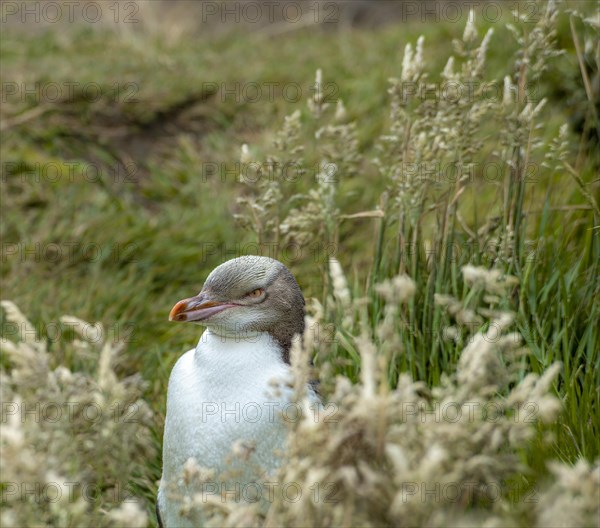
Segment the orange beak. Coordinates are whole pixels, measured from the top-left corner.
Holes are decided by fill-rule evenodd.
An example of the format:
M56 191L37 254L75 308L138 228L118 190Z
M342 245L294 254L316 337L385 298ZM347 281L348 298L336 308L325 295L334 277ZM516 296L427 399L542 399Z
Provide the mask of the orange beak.
M207 300L205 295L201 294L197 296L193 297L177 302L170 312L169 317L169 321L192 322L197 322L205 320L222 311L231 307L238 306L235 304L218 302Z

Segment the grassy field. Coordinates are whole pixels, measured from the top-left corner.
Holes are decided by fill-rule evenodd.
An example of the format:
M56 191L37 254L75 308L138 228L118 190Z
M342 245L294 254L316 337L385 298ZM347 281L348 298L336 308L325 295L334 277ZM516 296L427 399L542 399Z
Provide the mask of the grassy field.
M139 24L74 24L28 28L8 24L1 36L2 92L2 299L14 302L31 323L30 328L10 304L2 314L3 424L21 432L3 436L3 526L145 525L145 514L116 509L124 497L118 486L140 498L150 526L158 478L167 382L172 364L199 338L199 328L168 323L167 314L176 301L196 293L210 270L228 258L257 251L283 260L296 275L322 332L311 354L320 373L326 399L360 407L358 401L340 394L339 376L362 388L369 384L367 365L376 364L381 408L393 408L392 394L410 394L404 374L431 394L420 402L460 401L460 385L469 386L465 355L478 336L498 334L481 345L481 358L497 348L498 358L470 375L490 375L488 392L477 386L471 396L501 402L534 402L539 412L522 438L506 424L502 445L490 452L483 419L478 423L483 445L464 437L444 447L456 459L451 471L418 478L502 482L501 500L465 499L449 513L444 502L405 511L390 506L397 486L389 460L365 446L349 458L315 460L339 479L345 466L360 468L359 460L390 480L356 498L343 486L343 504L354 501L359 525L443 525L445 518L464 526L471 513L517 525L541 524L561 508L577 527L597 515L588 503L598 492L597 453L600 421L600 236L598 128L598 21L593 2L567 2L553 15L545 2L523 2L521 20L505 8L499 21L477 14L472 28L466 30L468 10L459 20L393 22L379 26L274 23L261 28L241 24L215 28L189 22L185 9L162 19L158 9L143 7ZM9 420L22 403L91 401L104 411L103 419ZM78 488L72 501L36 502L11 485L28 479L32 482L75 481L92 484L98 495L86 501ZM291 513L277 507L270 524L354 525L332 506ZM520 401L515 391L549 370L556 376ZM491 462L475 476L455 469L485 452ZM513 313L513 328L529 351L525 356L513 335L509 344L501 313ZM405 298L399 283L377 286L399 275L411 277L415 292ZM65 314L104 325L105 333L87 333L91 325L60 318ZM337 432L371 427L343 415ZM560 413L540 412L553 394L560 403ZM516 489L539 496L534 505L524 503ZM436 437L413 432L415 445ZM241 526L248 518L217 518ZM307 448L294 444L293 451L300 458ZM451 435L438 423L434 434ZM576 481L590 483L573 492Z

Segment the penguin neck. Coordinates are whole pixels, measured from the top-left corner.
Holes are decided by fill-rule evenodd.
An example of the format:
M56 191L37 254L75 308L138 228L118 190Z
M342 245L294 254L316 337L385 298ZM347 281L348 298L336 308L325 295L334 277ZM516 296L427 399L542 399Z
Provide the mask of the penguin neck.
M279 343L267 332L246 332L240 333L223 331L209 328L202 335L196 347L195 356L195 364L204 369L218 370L225 375L233 375L242 371L248 376L253 372L286 366L283 358L284 351Z

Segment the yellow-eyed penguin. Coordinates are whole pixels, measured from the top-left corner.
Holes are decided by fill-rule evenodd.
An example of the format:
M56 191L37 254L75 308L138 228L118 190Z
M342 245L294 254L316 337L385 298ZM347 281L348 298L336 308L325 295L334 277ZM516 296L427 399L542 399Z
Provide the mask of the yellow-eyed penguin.
M267 257L243 256L224 263L211 271L199 295L177 302L168 318L173 321L193 322L206 327L196 347L185 353L175 365L169 378L163 446L163 469L156 508L160 526L167 528L193 526L202 521L188 519L181 515L182 502L172 495L194 495L182 477L185 463L192 457L200 466L214 469L217 475L230 469L232 444L241 441L251 446L249 465L258 465L267 472L277 468L287 432L279 414L290 401L290 350L293 336L304 332L305 300L293 275L281 262ZM243 487L251 477L241 475L238 482L225 484L229 493L244 493ZM318 398L310 385L309 394L316 402ZM275 391L274 384L281 388Z

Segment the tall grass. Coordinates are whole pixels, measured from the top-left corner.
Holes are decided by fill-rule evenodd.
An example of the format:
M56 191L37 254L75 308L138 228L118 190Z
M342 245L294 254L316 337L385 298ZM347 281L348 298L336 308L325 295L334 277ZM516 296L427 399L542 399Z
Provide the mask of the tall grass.
M468 330L484 324L474 309L484 301L490 309L514 309L517 326L533 353L521 366L541 374L554 360L562 361L565 369L556 387L567 407L556 429L561 457L572 462L579 456L598 457L596 442L600 420L598 401L599 328L598 277L600 257L597 205L581 175L594 172L594 153L574 171L576 149L571 146L567 124L560 126L555 138L548 138L542 114L546 99L531 99L531 86L537 86L543 74L563 52L556 47L557 9L546 4L534 28L511 27L522 47L503 78L495 79L485 76L487 48L494 43L491 29L481 38L472 22L468 23L462 39L454 40L455 51L440 74L427 70L425 39L406 45L400 77L390 80L390 119L374 160L361 159L356 150L356 123L343 122L343 113L321 100L322 72L317 72L314 94L303 123L299 111L288 117L275 143L277 154L267 156L265 163L309 174L312 168L299 154L314 156L322 170L315 175L316 186L299 196L283 170L269 178L254 178L254 194L239 201L247 213L239 216L244 226L252 228L265 249L293 244L334 248L339 259L351 265L353 259L341 234L346 223L373 222L371 254L367 273L359 273L353 297L368 307L370 325L373 330L385 316L384 304L376 293L376 285L399 274L407 274L416 283L419 293L395 320L402 351L389 364L392 387L402 371L435 386L457 364ZM356 179L360 173L372 174L373 164L388 188L370 211L342 211L339 190L344 179ZM466 289L461 271L467 264L492 268L501 276L514 275L513 287L502 295L487 296ZM338 332L326 357L349 360L344 372L355 379L360 367L359 355L349 344L347 325L333 312L330 317ZM556 176L579 180L583 205L569 204L552 196L554 186L546 182ZM422 97L438 87L461 86L462 97ZM326 258L320 258L326 309L332 292ZM313 132L315 140L307 145L299 142L301 125ZM504 91L492 99L484 91L492 83ZM451 294L458 302L439 301L439 294ZM546 196L539 197L536 187L542 185ZM265 218L253 223L258 210ZM464 93L467 86L475 87L470 95ZM281 208L286 199L292 207ZM589 417L584 426L581 415Z

